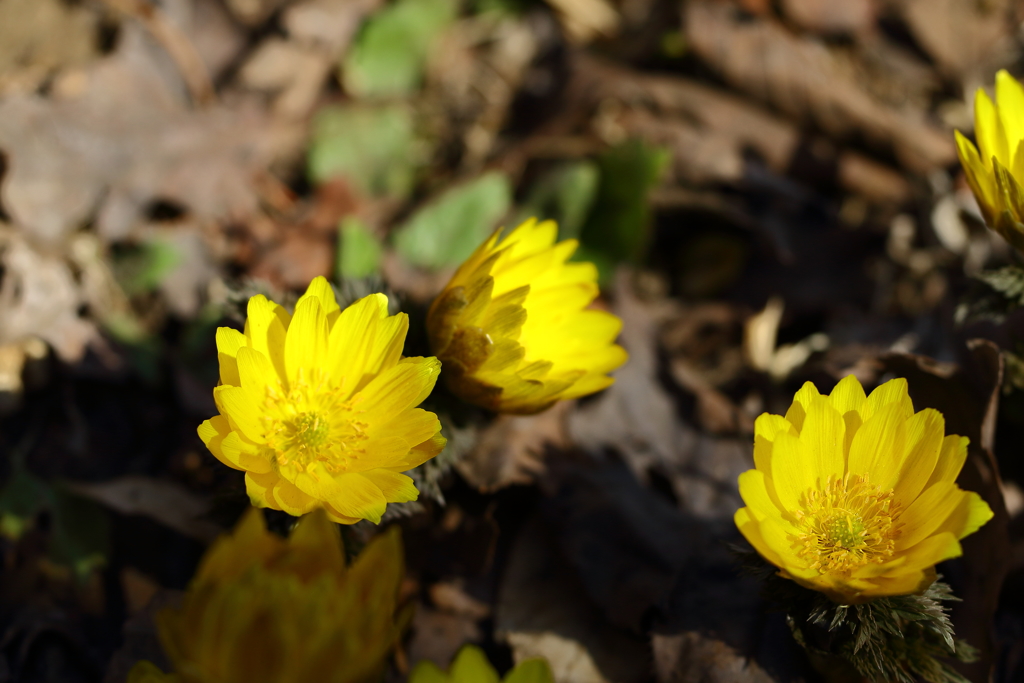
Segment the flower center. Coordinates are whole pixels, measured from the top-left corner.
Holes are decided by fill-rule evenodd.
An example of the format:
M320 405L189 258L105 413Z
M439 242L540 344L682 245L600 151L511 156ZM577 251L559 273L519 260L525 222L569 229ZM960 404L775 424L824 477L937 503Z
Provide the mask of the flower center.
M822 489L810 489L801 497L801 510L795 512L799 532L794 539L796 553L813 568L825 573L847 576L858 568L870 563L882 563L892 556L896 539L899 534L899 526L896 521L899 505L892 490L885 491L869 483L866 477L848 474L839 480L831 477Z
M302 451L311 451L316 450L323 446L327 440L329 429L326 418L316 411L301 412L293 420L285 422L283 431L292 433L287 437L292 440L296 449Z
M319 377L308 379L300 377L286 393L270 388L264 401L261 419L269 458L277 469L296 466L307 471L317 462L323 463L329 473L346 472L358 457L365 453L364 442L369 438L366 433L368 424L358 419L359 413L356 409L357 399L342 400L340 388Z

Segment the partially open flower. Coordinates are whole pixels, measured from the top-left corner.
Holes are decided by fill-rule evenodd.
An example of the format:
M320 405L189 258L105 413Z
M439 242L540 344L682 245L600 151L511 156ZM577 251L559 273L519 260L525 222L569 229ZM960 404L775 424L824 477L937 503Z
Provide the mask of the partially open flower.
M157 614L157 625L162 645L182 683L287 683L314 681L321 683L366 683L379 674L411 613L405 609L396 614L399 588L404 573L401 541L396 526L374 539L347 569L337 528L320 509L300 520L287 541L267 531L260 511L254 509L248 512L232 535L220 538L207 552L180 605ZM160 682L157 668L139 664L137 683Z
M254 505L281 510L297 516L322 506L334 522L353 523L365 518L378 523L388 503L414 501L419 494L411 478L402 474L438 454L445 444L436 415L416 407L431 393L441 367L436 358L401 358L408 325L406 314L388 316L386 296L373 293L341 311L326 279L317 277L296 304L294 316L260 294L250 299L244 334L228 327L217 330L221 383L213 392L220 414L200 425L198 433L212 453L227 466L246 471L245 482Z
M425 661L418 663L409 678L409 683L499 683L499 676L480 648L468 644L461 649L452 664L448 673L443 672L431 662ZM542 659L528 659L521 662L510 671L503 680L503 683L554 683L553 675L547 662Z
M824 593L838 603L855 604L877 597L923 592L935 579L934 564L962 554L958 540L973 532L992 517L990 508L976 493L963 491L954 483L966 459L968 438L955 435L944 436L944 416L930 408L914 414L905 379L895 379L880 386L867 397L856 377L847 376L825 397L809 382L799 391L785 417L763 413L755 423L754 467L739 477L740 492L747 506L737 511L735 521L741 532L765 559L779 568L782 576Z
M497 412L527 414L539 412L559 400L579 397L604 389L614 381L608 374L627 360L625 349L613 343L623 324L619 318L606 312L587 309L599 293L595 265L586 262L566 263L577 247L576 239L555 243L558 228L552 220L539 223L531 218L501 240L501 231L496 232L462 265L430 308L427 325L432 348L443 364L446 383L461 398Z
M1018 249L1024 251L1024 147L1024 87L1005 70L999 70L996 79L996 103L992 101L983 89L978 88L975 98L975 132L978 148L957 130L955 134L960 159L965 171L968 182L978 202L987 224Z

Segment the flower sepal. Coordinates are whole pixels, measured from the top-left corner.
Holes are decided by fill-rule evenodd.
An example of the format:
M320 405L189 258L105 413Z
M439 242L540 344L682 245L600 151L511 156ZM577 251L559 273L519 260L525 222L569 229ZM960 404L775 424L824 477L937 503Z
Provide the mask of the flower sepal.
M829 680L857 680L862 678L873 683L914 683L919 680L935 683L968 683L951 665L952 660L968 663L976 660L977 650L955 636L945 603L958 600L940 576L931 573L932 582L920 594L880 597L853 604L840 604L822 592L806 588L779 575L775 567L764 561L756 551L740 550L739 554L744 570L762 580L762 595L785 612L787 623L796 641L806 650L813 665Z

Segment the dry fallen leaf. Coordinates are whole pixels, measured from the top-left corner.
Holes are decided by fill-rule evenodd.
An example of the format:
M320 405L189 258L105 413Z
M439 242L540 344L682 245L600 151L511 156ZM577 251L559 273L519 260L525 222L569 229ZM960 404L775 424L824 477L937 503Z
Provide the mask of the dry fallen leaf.
M555 683L610 683L601 673L595 664L590 654L579 642L551 632L532 633L524 632L508 633L507 639L512 649L514 658L517 663L532 658L544 658L551 668Z
M685 8L686 34L695 52L734 85L800 120L811 121L834 137L847 138L859 133L877 145L894 149L901 162L911 170L921 173L951 164L956 157L951 136L930 123L921 113L900 111L881 104L860 88L857 82L843 70L825 45L811 38L796 36L779 23L770 19L754 22L743 21L729 5L724 3L691 2Z
M727 644L695 632L689 632L678 635L654 635L652 641L654 656L654 666L658 683L773 683L773 679L755 663L742 656Z
M36 95L11 96L0 101L0 148L10 163L0 188L0 200L15 224L41 243L55 246L97 214L96 229L104 239L125 239L155 202L172 203L201 220L239 219L256 212L259 200L253 189L253 176L279 153L278 139L266 120L256 112L215 107L201 112L189 111L147 46L147 38L136 25L128 24L124 29L118 52L95 63L86 73L83 88L65 96L46 98Z
M20 343L35 337L42 339L51 345L59 356L66 361L80 360L88 345L98 339L97 330L91 322L80 316L79 310L84 302L71 270L63 259L38 252L23 238L9 229L0 229L0 264L3 268L4 276L0 285L0 317L3 321L0 331L0 344Z
M491 492L513 484L531 484L544 470L543 455L547 446L565 446L568 440L565 423L566 417L575 405L574 401L561 401L542 413L530 416L499 416L479 434L475 447L455 464L459 473L471 484L483 492Z
M824 34L850 34L869 30L874 24L876 7L873 0L845 0L838 2L831 0L783 0L782 7L787 17L802 28Z
M126 476L121 478L101 483L68 483L67 488L74 493L107 506L124 515L144 515L188 537L207 543L217 537L223 531L217 525L202 518L210 510L210 503L188 490L172 482L143 476Z
M27 93L33 91L56 71L62 68L84 65L96 57L101 14L87 4L70 3L59 0L4 0L0 5L0 94L15 92Z
M923 49L933 57L942 68L953 75L975 77L1011 60L1014 48L1009 10L1013 0L988 0L981 2L974 0L896 0L891 3L897 6L911 32Z

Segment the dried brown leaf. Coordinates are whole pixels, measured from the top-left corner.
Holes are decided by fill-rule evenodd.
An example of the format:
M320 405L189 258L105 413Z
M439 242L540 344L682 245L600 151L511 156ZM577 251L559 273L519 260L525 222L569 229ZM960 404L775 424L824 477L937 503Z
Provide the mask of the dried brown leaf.
M127 476L102 483L68 483L67 488L74 493L107 506L122 514L146 516L186 536L209 543L223 531L217 525L202 518L210 509L209 502L177 484L168 481L141 476Z
M528 416L515 416L503 415L496 418L493 423L480 433L475 447L456 464L456 468L469 483L486 492L497 490L510 485L532 483L544 470L543 455L547 446L565 446L568 440L565 423L566 417L575 405L574 401L561 401L540 414Z
M924 172L953 163L955 152L950 135L930 123L921 112L901 111L885 106L866 93L851 76L847 74L824 44L807 37L797 37L775 20L743 21L728 5L705 2L688 3L685 12L686 34L695 52L735 86L800 120L810 121L838 139L860 134L877 145L893 148L903 164L913 171Z
M946 72L959 76L978 76L980 72L1011 60L1014 51L1011 9L1015 3L1010 0L988 0L984 2L973 0L897 0L895 3L915 38Z
M654 666L658 683L773 683L773 679L754 662L747 659L725 643L695 632L688 632L678 635L654 635L652 641L654 656Z
M1010 561L1007 512L997 463L992 450L1002 382L1003 363L998 346L986 340L972 340L968 345L971 352L963 368L940 365L927 358L905 354L890 354L881 358L887 370L907 378L915 408L933 407L943 413L947 432L967 436L970 440L967 460L957 482L965 490L978 492L992 510L995 516L976 532L963 540L964 553L957 597L963 601L954 604L952 614L957 636L980 650L977 662L956 665L972 681L990 681L997 654L992 634L992 626Z
M787 17L802 28L825 34L841 34L858 33L870 29L875 21L875 3L871 0L845 0L838 2L831 0L783 0L782 7Z
M14 91L26 93L33 91L56 71L69 66L82 66L97 56L97 37L101 15L86 4L75 4L54 0L5 0L0 6L0 93Z
M68 264L61 258L38 252L22 238L8 229L0 233L0 260L4 273L0 288L0 344L18 343L36 337L48 342L63 360L72 361L80 359L88 345L98 339L98 333L93 324L79 315L79 309L84 302Z

